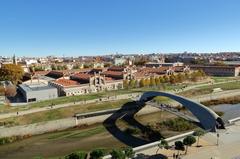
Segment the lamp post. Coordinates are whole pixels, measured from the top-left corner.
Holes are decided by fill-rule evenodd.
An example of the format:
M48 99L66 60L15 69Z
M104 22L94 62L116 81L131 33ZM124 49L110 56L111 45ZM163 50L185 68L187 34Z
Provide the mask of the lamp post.
M217 147L219 144L219 137L220 137L219 133L217 133Z

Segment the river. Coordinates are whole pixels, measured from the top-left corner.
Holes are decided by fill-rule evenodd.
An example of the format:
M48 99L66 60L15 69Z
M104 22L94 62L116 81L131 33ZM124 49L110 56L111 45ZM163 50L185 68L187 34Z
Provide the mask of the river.
M240 103L238 104L222 104L214 106L211 106L210 108L216 111L220 111L224 112L224 115L222 117L223 120L225 121L238 117L240 117Z

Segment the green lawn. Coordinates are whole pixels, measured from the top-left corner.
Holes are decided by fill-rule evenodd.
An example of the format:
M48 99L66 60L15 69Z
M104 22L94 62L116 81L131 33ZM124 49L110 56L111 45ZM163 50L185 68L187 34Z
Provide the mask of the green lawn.
M203 86L196 88L186 91L179 93L179 95L186 96L186 97L190 97L200 95L208 94L212 93L214 88L221 88L223 90L229 90L240 89L240 81L235 81L231 82L219 84L215 84L206 86Z
M211 78L213 79L215 83L222 82L226 82L226 81L239 79L239 77L220 77L212 76Z

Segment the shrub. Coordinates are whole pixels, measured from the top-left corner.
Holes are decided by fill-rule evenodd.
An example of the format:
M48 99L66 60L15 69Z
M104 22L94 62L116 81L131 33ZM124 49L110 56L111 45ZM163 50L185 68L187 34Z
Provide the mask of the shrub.
M125 156L124 152L120 149L113 149L111 153L110 153L112 157L112 159L125 159L126 156Z
M159 123L161 127L165 127L173 131L184 131L192 129L196 126L195 125L181 118L174 118L176 119L171 119L164 121L160 123Z
M130 128L125 129L125 133L130 134L139 134L140 132L140 130L136 128L132 127L128 127Z
M83 151L78 151L73 153L72 153L66 156L65 155L65 159L86 159L87 155L87 153Z
M135 153L132 148L133 147L125 147L124 150L125 156L129 158L133 158L135 154Z
M90 154L90 158L93 159L100 159L104 156L105 156L107 152L106 151L105 149L97 149L93 150Z

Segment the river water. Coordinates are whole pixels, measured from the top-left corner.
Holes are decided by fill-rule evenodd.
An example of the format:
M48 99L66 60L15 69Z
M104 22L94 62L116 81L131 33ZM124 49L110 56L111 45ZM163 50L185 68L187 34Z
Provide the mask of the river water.
M209 107L212 109L216 111L220 111L224 112L224 116L223 114L222 119L226 121L237 117L240 117L240 103L238 104L223 104Z

